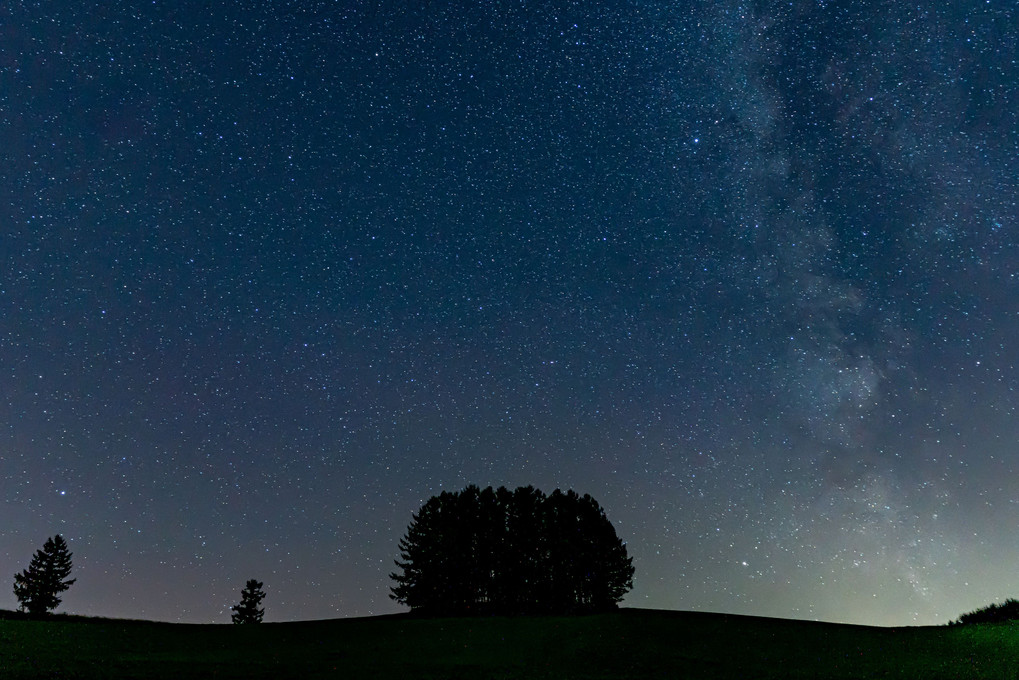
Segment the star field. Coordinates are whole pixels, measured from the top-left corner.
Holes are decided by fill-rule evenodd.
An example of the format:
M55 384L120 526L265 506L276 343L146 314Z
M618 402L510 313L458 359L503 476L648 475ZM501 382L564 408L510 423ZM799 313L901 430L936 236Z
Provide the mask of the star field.
M0 573L14 575L52 533L69 539L78 583L64 595L64 612L224 624L247 578L265 582L266 621L393 613L388 577L410 515L431 495L468 484L573 488L600 501L635 560L635 586L623 605L894 625L939 623L1018 592L1017 362L1019 358L1019 76L1016 9L1008 2L854 4L822 1L673 3L494 2L417 6L393 2L148 3L15 2L0 9ZM9 588L0 590L0 608L17 607Z

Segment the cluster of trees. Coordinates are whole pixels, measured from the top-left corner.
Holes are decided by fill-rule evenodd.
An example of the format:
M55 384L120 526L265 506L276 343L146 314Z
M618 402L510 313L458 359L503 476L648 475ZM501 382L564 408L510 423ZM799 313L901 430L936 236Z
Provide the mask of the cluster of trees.
M77 580L68 578L72 568L72 554L63 536L57 535L46 540L42 548L33 555L28 568L14 576L14 593L22 610L34 615L46 614L56 608L62 601L59 594L69 589ZM261 623L265 610L260 605L265 596L262 583L253 579L247 582L239 604L232 607L232 621L239 624Z
M632 586L634 569L624 543L617 536L602 508L591 496L557 490L548 495L530 486L510 491L503 487L481 489L472 485L459 492L444 492L429 499L414 516L400 544L400 573L393 573L392 598L416 611L429 614L510 613L571 613L613 609Z
M949 622L950 625L1003 622L1008 621L1019 620L1019 600L1011 598L1000 604L992 604L982 608L961 615L957 621Z

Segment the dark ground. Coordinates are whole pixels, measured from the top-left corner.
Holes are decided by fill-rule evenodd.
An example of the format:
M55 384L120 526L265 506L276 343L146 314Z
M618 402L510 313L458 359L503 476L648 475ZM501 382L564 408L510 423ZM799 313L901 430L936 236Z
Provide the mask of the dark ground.
M1019 668L1019 628L1005 623L958 627L880 628L712 614L626 609L614 613L575 617L514 617L419 619L403 615L246 626L176 624L74 617L30 620L8 614L0 617L0 678L38 678L109 679L138 678L732 678L1014 678Z

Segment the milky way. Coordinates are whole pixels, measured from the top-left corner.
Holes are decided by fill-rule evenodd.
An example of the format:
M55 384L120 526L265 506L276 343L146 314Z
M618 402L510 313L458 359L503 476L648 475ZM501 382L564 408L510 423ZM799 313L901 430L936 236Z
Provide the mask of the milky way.
M0 13L0 432L0 574L15 574L49 535L60 532L71 542L78 581L63 599L68 612L223 623L249 577L265 582L267 621L399 612L387 595L398 542L413 512L432 494L473 484L575 489L599 499L635 560L635 586L623 605L892 625L938 623L1019 592L1015 464L1019 246L1016 10L1007 2L954 3L718 2L700 4L492 2L418 7L401 3L148 4L10 3ZM10 588L0 591L0 608L17 606Z

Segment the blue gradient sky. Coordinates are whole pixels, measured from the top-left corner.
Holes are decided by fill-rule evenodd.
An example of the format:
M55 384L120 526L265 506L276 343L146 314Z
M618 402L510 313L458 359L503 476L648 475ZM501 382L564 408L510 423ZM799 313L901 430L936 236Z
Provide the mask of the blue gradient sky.
M15 0L0 11L0 573L14 576L49 535L62 532L74 549L76 585L64 596L66 612L179 621L224 622L249 577L265 582L267 621L394 613L387 576L410 516L430 495L469 484L571 488L598 498L634 557L636 586L623 604L888 625L938 623L1019 592L1016 363L1019 358L1019 244L1016 8L1010 3L644 2L338 3L29 3ZM2 588L0 608L17 606L10 588Z

